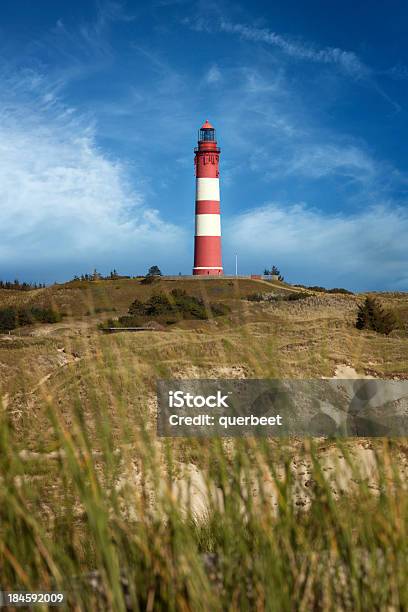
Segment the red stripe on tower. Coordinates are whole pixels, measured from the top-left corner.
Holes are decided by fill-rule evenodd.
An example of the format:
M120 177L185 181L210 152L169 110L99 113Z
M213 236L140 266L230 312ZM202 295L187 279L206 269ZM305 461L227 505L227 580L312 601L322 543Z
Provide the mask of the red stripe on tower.
M196 188L195 233L194 263L193 275L223 275L221 249L220 197L219 186L219 160L220 150L217 146L217 142L215 138L215 129L207 120L199 131L198 146L195 150Z

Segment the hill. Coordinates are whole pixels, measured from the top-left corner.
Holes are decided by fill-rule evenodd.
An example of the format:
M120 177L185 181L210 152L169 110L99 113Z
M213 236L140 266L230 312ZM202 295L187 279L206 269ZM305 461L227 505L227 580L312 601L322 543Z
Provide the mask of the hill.
M388 445L382 440L354 439L337 446L333 440L302 441L202 440L183 438L170 441L156 437L156 384L158 378L315 378L341 376L408 378L408 302L405 294L380 294L377 299L397 313L398 327L388 336L356 329L354 320L365 295L328 294L255 280L161 280L146 286L139 280L124 279L111 281L74 282L28 292L0 291L0 306L55 308L64 315L60 323L28 325L0 337L0 474L4 484L0 493L1 520L4 527L0 542L3 588L18 585L26 589L53 583L70 592L76 588L69 578L95 571L107 597L120 601L122 575L137 584L142 609L153 592L157 609L171 609L172 588L186 609L226 609L235 596L234 609L254 609L253 596L266 597L270 580L279 585L279 609L287 609L294 588L305 588L306 609L320 609L327 600L336 601L337 609L359 609L359 595L374 608L378 597L392 598L399 589L405 538L401 516L408 504L404 483L408 474L408 454L404 438ZM228 313L205 320L180 320L157 331L105 335L98 324L126 313L134 299L144 301L159 291L169 294L173 289L183 290L209 304L217 301L228 306ZM341 577L327 584L321 579L329 552L334 577L339 570ZM84 586L82 609L97 609L94 598ZM383 577L381 559L388 555L394 535L397 541ZM338 605L346 583L352 604ZM354 555L365 562L363 569L347 562ZM392 465L393 476L384 483L386 466ZM307 580L302 574L305 561L310 569ZM21 563L28 578L15 572ZM319 546L324 557L312 557ZM393 506L394 494L398 497L398 513ZM112 604L109 609L125 609L122 604ZM300 299L288 299L297 291ZM249 298L262 293L260 301ZM254 559L263 559L255 568Z
M21 422L30 424L25 434L30 438L35 435L39 413L35 406L43 401L43 393L58 394L58 403L70 410L73 399L70 390L77 376L94 376L99 387L105 384L106 365L102 358L109 353L116 363L117 371L125 370L126 378L143 376L143 385L153 388L157 376L170 378L181 374L201 377L212 376L228 377L228 373L240 372L246 377L320 378L332 376L339 365L349 365L360 373L392 378L408 376L408 300L404 294L381 294L381 303L397 312L399 328L388 336L355 329L358 305L365 296L314 293L298 290L304 299L289 301L285 299L256 302L246 298L266 290L266 295L286 298L293 293L291 288L279 283L273 284L255 280L159 280L151 285L143 285L140 280L123 279L112 281L73 282L28 292L0 292L0 306L37 307L51 307L64 314L61 322L23 327L0 337L0 374L1 396L6 397L10 409L17 400L17 413L25 416ZM97 325L109 318L125 315L134 299L145 300L157 292L169 294L176 287L202 299L205 304L219 302L228 305L228 314L206 320L181 320L161 330L103 337ZM81 392L84 399L89 395L86 386Z

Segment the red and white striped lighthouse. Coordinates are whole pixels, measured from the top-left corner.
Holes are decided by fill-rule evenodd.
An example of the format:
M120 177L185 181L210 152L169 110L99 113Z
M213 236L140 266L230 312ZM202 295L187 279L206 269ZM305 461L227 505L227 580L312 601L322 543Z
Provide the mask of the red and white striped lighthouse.
M223 275L221 249L220 197L219 182L219 160L220 150L217 146L215 130L207 119L198 133L198 146L195 150L196 188L195 233L194 263L193 275Z

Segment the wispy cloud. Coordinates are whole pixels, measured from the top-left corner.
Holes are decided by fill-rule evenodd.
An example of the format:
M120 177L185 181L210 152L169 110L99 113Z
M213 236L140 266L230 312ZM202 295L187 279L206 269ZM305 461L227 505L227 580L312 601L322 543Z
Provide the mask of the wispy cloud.
M55 102L50 109L44 98L42 87L44 77L31 75L28 86L25 78L13 78L14 87L10 89L10 83L0 99L0 182L2 186L0 197L0 223L4 231L0 249L0 271L10 274L19 270L41 270L42 280L53 280L59 267L58 279L66 265L72 269L76 264L79 272L88 266L108 267L115 266L134 273L140 272L150 261L149 254L155 253L155 257L164 267L169 249L182 258L185 241L184 232L177 227L164 221L158 212L147 205L144 199L143 188L137 189L131 186L126 165L119 160L109 159L96 145L93 126L87 119Z
M316 179L331 175L336 175L355 180L365 184L372 181L378 176L379 170L374 160L358 146L315 143L294 146L292 151L285 160L279 159L279 167L275 170L288 176L304 176L309 178Z
M240 265L246 272L257 271L273 263L279 265L289 281L342 286L363 290L372 290L380 288L394 290L408 290L408 252L406 248L406 237L408 233L408 209L385 204L369 207L352 215L338 214L328 214L303 204L285 205L281 203L271 203L262 207L249 210L229 221L226 237L229 252L240 254Z
M224 16L219 8L209 18L200 13L192 18L185 18L184 23L196 31L211 33L217 30L223 32L236 35L243 39L272 46L278 49L286 55L296 59L336 66L346 74L354 78L366 78L372 74L372 69L362 61L355 52L335 47L328 46L323 48L318 47L312 43L277 33L270 29L257 27L243 23L235 23Z
M389 95L379 83L377 78L383 75L404 81L407 77L407 68L403 65L398 65L388 70L381 70L367 64L356 52L332 46L321 47L316 43L284 34L278 33L267 27L258 27L252 24L235 22L217 5L206 3L205 8L200 11L192 17L185 17L182 22L193 30L206 33L223 32L240 37L241 39L273 47L289 59L323 65L334 68L340 73L356 81L361 81L368 85L393 108L394 113L401 111L401 106L393 99ZM207 15L211 8L211 16Z
M402 64L398 64L383 72L385 75L397 80L401 81L408 80L408 67Z
M221 31L233 34L236 34L245 39L264 43L278 48L284 53L294 58L325 64L331 64L337 66L347 74L356 78L366 77L370 75L371 71L369 67L363 63L355 53L351 51L347 51L333 47L328 47L321 49L317 48L312 45L283 36L272 31L266 28L259 28L242 24L221 20L219 27Z
M222 79L221 71L220 71L219 67L215 64L210 67L205 76L205 80L208 84L212 84L219 83Z

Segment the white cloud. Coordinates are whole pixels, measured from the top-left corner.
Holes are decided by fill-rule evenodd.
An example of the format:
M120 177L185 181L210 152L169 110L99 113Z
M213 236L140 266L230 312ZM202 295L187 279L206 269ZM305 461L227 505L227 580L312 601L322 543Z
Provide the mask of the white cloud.
M317 179L329 175L339 175L350 178L365 183L370 181L377 175L377 169L374 160L360 148L352 145L318 144L311 143L305 146L301 144L295 147L290 158L283 166L283 172L287 175L305 176Z
M276 47L289 56L300 59L319 63L336 65L349 75L358 78L368 76L371 71L358 57L354 52L346 51L338 48L328 47L321 49L316 48L298 41L294 41L289 38L276 33L265 28L259 28L222 20L220 24L221 31L236 34L245 39L268 44Z
M261 208L256 208L237 216L228 222L224 222L225 245L229 252L240 253L240 265L248 271L259 270L274 263L278 265L289 281L313 284L324 284L328 286L344 286L364 290L381 288L408 290L408 252L406 248L406 237L408 233L408 209L384 205L372 206L349 216L342 214L326 214L303 204L285 205L278 203L270 203Z
M0 267L3 273L13 274L13 270L22 269L38 270L43 278L49 279L47 268L53 269L80 266L79 273L88 265L107 266L122 265L134 273L142 272L149 260L166 262L169 252L174 253L176 262L182 254L185 243L184 231L162 219L157 211L148 207L144 201L143 192L133 188L128 179L128 169L121 161L108 159L97 146L93 127L85 120L49 97L43 87L44 79L31 76L29 88L23 79L9 81L0 98L0 221L2 229L2 239L0 245Z
M207 83L212 84L218 83L221 81L222 77L221 72L217 65L215 63L208 71L205 76L205 79Z
M312 145L305 147L299 147L293 157L290 169L290 174L305 174L312 177L319 178L328 174L340 174L358 179L364 178L364 179L373 177L376 171L374 161L360 149L355 146L340 146L329 144L327 145Z

